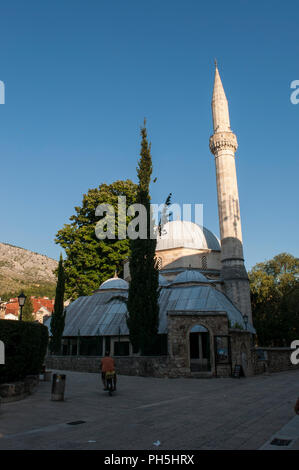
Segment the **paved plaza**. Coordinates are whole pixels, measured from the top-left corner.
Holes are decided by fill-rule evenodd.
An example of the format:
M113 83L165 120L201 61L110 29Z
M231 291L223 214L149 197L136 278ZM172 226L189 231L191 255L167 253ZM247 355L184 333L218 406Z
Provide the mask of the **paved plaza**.
M51 402L51 382L41 382L37 391L29 397L21 401L1 404L0 411L0 449L73 449L144 450L225 449L244 449L277 448L269 443L274 437L289 437L292 442L287 448L299 450L299 416L295 416L293 408L299 392L299 371L294 371L237 379L164 379L124 376L118 376L118 391L111 397L105 392L97 374L65 371L66 383L65 402ZM85 421L76 425L67 424L76 421Z

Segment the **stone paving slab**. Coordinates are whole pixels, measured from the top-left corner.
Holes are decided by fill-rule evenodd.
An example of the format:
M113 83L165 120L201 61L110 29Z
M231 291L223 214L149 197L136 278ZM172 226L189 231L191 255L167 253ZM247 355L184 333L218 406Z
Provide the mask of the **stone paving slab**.
M299 385L299 371L291 371L275 374L238 379L163 379L126 376L118 376L118 390L112 398L104 391L98 374L58 371L66 374L66 390L64 403L51 401L51 382L41 382L35 394L19 402L0 404L0 449L64 449L151 450L158 449L152 444L158 440L162 443L158 448L163 450L208 449L218 450L233 449L259 449L274 435L294 417L294 404L298 395ZM84 423L77 425L66 424L81 419ZM293 450L298 444L294 441Z
M292 419L270 438L261 448L261 450L299 450L299 415L295 415ZM282 441L287 441L290 443L284 442L288 445L279 445ZM275 441L278 444L274 444Z

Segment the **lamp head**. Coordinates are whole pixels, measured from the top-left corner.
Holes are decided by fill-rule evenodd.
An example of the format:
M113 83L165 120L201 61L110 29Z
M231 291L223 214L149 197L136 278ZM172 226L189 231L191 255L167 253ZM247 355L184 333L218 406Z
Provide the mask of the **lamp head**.
M18 297L18 302L20 307L23 307L25 303L26 299L26 297L24 293L22 292Z

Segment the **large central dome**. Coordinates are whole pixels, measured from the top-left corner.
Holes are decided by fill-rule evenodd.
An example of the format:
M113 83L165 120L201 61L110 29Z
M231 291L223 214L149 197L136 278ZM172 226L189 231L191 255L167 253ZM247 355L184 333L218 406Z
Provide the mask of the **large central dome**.
M157 245L156 250L167 250L177 248L189 248L199 250L208 249L216 251L220 251L221 249L219 241L213 233L204 227L189 221L184 221L178 220L176 221L168 222L163 227L161 236L157 236Z

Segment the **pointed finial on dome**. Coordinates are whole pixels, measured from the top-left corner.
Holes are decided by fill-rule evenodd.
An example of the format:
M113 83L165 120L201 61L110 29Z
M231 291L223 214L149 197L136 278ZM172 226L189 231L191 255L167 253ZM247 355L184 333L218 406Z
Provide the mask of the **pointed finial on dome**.
M216 57L214 60L215 68L218 68L217 61Z

